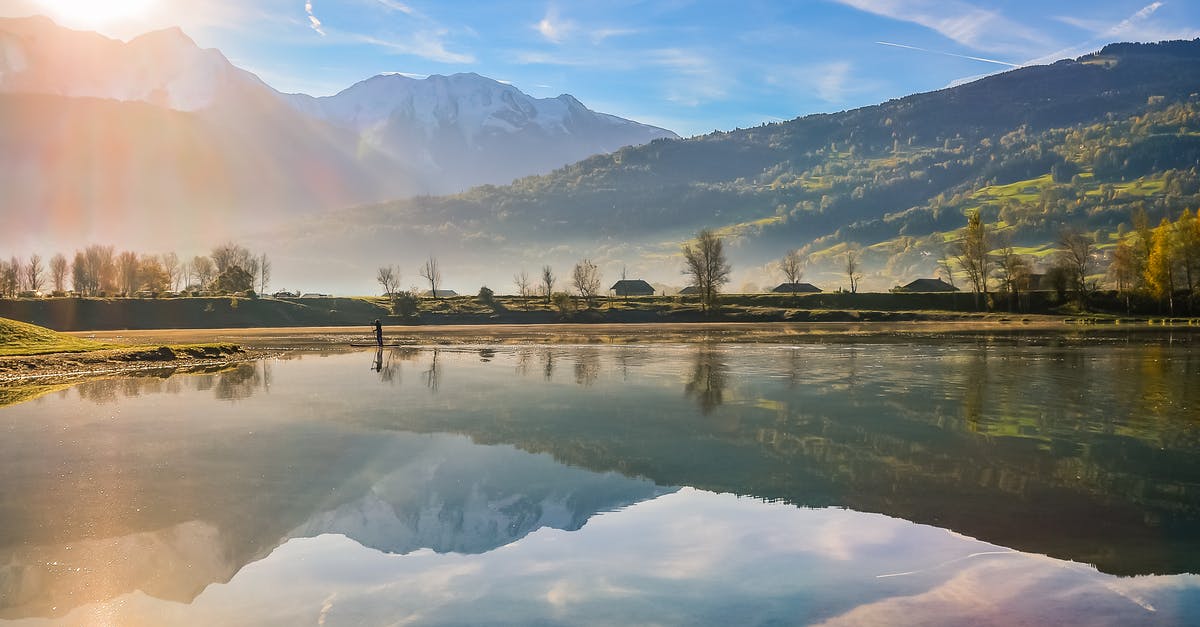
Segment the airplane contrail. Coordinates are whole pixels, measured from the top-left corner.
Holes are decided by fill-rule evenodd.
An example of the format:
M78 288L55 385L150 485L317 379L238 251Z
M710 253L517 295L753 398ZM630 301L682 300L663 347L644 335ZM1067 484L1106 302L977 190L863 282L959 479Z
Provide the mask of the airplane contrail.
M924 52L934 54L971 60L1012 67L1022 67L1022 65L1003 61L948 52L934 50L908 45L883 41L877 41L873 43L881 45Z

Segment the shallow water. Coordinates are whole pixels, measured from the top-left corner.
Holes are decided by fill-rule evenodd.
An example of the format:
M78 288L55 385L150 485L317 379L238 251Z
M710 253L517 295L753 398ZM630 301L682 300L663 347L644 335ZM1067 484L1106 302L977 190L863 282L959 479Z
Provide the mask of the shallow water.
M869 344L435 347L316 355L243 364L222 372L92 381L0 410L0 619L31 624L522 624L946 624L983 623L1183 624L1200 622L1200 396L1200 354L1188 345L1165 341L1095 345L1000 345L977 341Z

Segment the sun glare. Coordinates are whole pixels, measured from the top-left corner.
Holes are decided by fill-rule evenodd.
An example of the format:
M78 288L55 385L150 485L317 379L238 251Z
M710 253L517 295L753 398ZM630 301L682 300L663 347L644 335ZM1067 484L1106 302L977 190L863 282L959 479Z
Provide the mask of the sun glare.
M39 0L40 4L56 17L67 20L95 25L105 24L119 20L144 17L148 9L154 4L155 0Z

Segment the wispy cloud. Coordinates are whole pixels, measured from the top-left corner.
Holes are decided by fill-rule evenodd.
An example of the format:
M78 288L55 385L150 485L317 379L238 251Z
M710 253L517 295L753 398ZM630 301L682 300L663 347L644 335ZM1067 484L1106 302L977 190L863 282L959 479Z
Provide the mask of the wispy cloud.
M314 11L313 2L310 0L306 0L305 5L305 9L310 25L313 30L323 37L326 36L326 32L322 29L322 22L315 16Z
M556 44L561 43L573 32L579 27L571 20L560 17L557 7L552 5L548 7L543 19L538 22L534 27L545 39Z
M960 0L834 0L835 2L883 17L917 24L930 29L962 45L979 50L1025 54L1045 47L1049 42L1048 38L1031 27L1009 19L997 11L984 9Z
M379 4L388 9L394 11L398 11L411 16L416 14L415 10L406 4L392 0L376 0Z
M1165 24L1155 16L1166 3L1159 0L1146 5L1129 16L1115 23L1064 16L1055 18L1058 21L1091 33L1092 36L1085 41L1062 48L1028 61L1026 65L1040 64L1054 61L1066 57L1074 57L1095 51L1099 46L1116 40L1150 42L1177 39L1189 39L1200 37L1200 29L1172 24Z
M1012 67L1020 67L1020 64L980 57L935 50L903 44L883 41L876 41L875 43L881 45L923 52L940 55L971 60Z
M824 102L835 105L844 105L853 95L875 88L874 84L855 76L853 62L840 60L803 66L791 66L775 68L766 75L765 80L767 84L789 91L803 97L815 96Z
M419 31L403 38L391 39L385 39L371 35L359 34L350 34L350 38L356 41L380 47L394 53L411 55L442 63L457 64L470 64L475 62L476 58L468 53L460 53L451 51L446 48L445 38L448 34L448 30L444 29Z
M687 106L695 106L725 97L733 80L729 74L720 70L718 66L705 55L695 51L677 48L666 48L641 52L646 63L666 69L668 73L665 83L667 100Z

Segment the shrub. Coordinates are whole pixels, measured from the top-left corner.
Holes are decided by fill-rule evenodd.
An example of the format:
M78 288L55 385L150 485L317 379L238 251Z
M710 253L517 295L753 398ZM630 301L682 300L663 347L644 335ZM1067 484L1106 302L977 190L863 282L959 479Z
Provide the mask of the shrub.
M569 294L564 292L556 292L551 297L552 303L562 316L567 316L571 314L575 311L575 303Z
M409 318L417 316L419 298L412 291L393 292L391 304L393 314L400 317Z
M479 291L477 298L480 303L486 305L492 305L494 302L494 291L485 286L482 286Z

